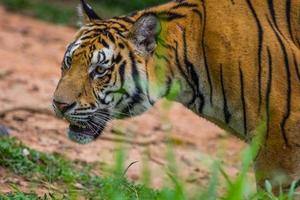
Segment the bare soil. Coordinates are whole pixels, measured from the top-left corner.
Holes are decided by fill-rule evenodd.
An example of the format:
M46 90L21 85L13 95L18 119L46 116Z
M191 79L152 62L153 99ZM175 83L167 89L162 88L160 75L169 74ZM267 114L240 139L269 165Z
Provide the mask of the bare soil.
M170 181L167 175L167 142L170 138L174 143L175 158L177 162L179 175L191 189L205 187L209 179L212 160L219 158L223 161L225 170L233 177L238 173L240 164L240 153L245 146L243 142L220 129L214 125L192 113L179 104L173 103L170 108L166 108L166 101L161 101L153 109L139 117L121 121L113 121L105 131L103 137L92 143L84 146L76 144L68 140L65 133L67 123L52 116L24 111L18 111L7 114L4 118L0 118L0 123L10 128L12 136L17 138L30 147L45 152L57 152L71 159L105 163L112 167L114 160L115 150L121 145L127 149L126 165L134 161L139 161L130 168L127 174L129 179L139 182L142 177L141 173L144 167L143 161L148 159L152 180L152 187L159 188ZM52 95L60 76L60 65L66 46L73 36L76 30L39 21L21 15L9 13L0 6L0 111L6 109L17 107L24 107L51 109L51 101ZM4 180L13 179L18 182L21 188L28 189L28 183L5 169L0 169L0 192L6 192L11 189ZM104 173L105 169L99 169L100 173Z

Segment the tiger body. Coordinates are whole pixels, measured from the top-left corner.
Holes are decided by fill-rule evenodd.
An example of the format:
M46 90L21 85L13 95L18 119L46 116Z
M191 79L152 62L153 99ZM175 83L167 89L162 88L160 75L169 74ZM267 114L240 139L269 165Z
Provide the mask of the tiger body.
M54 96L54 101L74 105L67 111L75 113L77 117L57 111L73 124L78 124L78 115L87 109L91 117L96 110L102 110L101 115L104 119L117 118L140 114L153 106L155 102L164 97L177 101L196 113L250 143L261 123L266 126L262 134L264 139L255 162L258 183L261 187L267 179L272 180L277 174L284 174L286 179L283 185L287 187L292 180L300 180L300 103L300 0L193 0L178 0L160 6L140 11L127 16L116 17L108 20L95 20L92 12L89 22L80 29L67 53L72 60L64 71ZM99 65L93 65L101 60L99 54L100 49L103 57L109 59L101 65L110 69L105 74L93 72ZM102 128L106 125L100 124Z

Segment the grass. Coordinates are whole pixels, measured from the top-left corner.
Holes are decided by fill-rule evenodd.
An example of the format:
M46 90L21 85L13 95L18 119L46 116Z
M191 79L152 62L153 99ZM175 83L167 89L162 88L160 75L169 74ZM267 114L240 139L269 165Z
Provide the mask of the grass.
M79 162L73 162L64 158L63 156L55 154L47 154L30 149L29 149L14 139L6 138L0 140L0 166L9 169L15 174L20 176L31 182L34 182L39 185L49 184L56 188L60 188L61 191L46 195L62 197L66 195L68 198L75 199L82 197L86 199L120 199L124 200L139 199L149 199L153 196L155 200L159 193L154 190L141 185L135 185L126 180L126 178L118 172L115 176L104 178L98 176L93 173L92 170L94 166L90 164ZM36 196L34 193L26 195L17 190L14 194L0 195L0 199L13 197L14 196L29 196L29 199ZM123 170L123 168L118 167L118 170Z
M247 172L251 165L251 161L253 154L253 149L249 148L243 155L243 164L240 175L234 180L230 180L222 168L222 166L218 161L214 162L212 169L212 175L208 187L200 191L195 194L187 193L184 185L176 175L176 164L174 160L169 161L172 168L168 173L170 178L173 182L174 188L164 188L158 191L150 188L144 185L137 185L127 180L123 173L127 173L124 164L125 153L121 147L116 154L116 163L110 176L106 177L101 177L95 174L95 165L77 161L71 161L58 154L47 154L30 149L15 139L11 138L1 138L0 143L0 166L9 170L13 173L32 183L36 183L36 188L45 187L49 189L49 193L44 194L40 196L33 191L29 193L24 193L17 186L11 185L14 192L5 194L0 194L0 200L21 199L19 200L51 199L72 199L127 200L186 200L190 199L201 200L212 200L216 199L229 200L252 200L256 199L275 200L293 200L293 195L296 195L292 186L289 193L276 196L272 194L272 186L267 181L266 186L266 192L257 193L249 190L251 186L247 179ZM227 181L226 191L221 197L218 192L221 173ZM169 152L170 160L173 154Z

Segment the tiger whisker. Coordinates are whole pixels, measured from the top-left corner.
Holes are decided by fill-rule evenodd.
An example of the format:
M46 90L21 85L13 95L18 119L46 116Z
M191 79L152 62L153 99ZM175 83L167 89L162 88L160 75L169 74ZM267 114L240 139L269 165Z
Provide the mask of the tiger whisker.
M87 122L92 126L101 127L99 128L103 129L106 127L104 125L99 123L99 124L94 123L96 122L91 121ZM98 133L96 129L95 133L97 134Z
M96 136L97 132L90 123L89 120L86 124L92 132L93 132Z
M127 113L114 110L114 108L112 107L108 109L110 109L110 114L115 115L113 114L118 114L130 117L133 116L128 114Z
M100 119L104 119L108 121L112 119L110 115L109 117L107 114L97 112L95 113L94 113L92 117L97 117L95 116L102 118Z
M83 117L71 115L69 115L69 119L70 118L77 120L83 121L84 120L88 120L89 116Z
M110 119L104 119L101 117L95 117L94 119L96 120L94 122L98 123L96 124L101 123L107 123L111 121Z
M100 120L99 121L95 121L91 120L88 122L92 122L95 126L96 124L96 126L105 124L110 121L110 118L108 118L106 119L100 116L101 117L96 117Z

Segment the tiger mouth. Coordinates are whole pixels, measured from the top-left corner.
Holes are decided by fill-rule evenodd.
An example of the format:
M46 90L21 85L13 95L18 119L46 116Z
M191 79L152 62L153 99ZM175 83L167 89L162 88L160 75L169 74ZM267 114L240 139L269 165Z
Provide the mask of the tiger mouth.
M80 132L82 134L90 136L94 136L95 134L95 132L94 134L95 130L93 130L90 128L76 125L72 124L69 125L69 130L75 132Z
M87 144L93 141L99 136L100 136L103 131L105 127L105 125L103 126L95 126L85 127L72 124L69 125L68 133L68 137L73 141L80 144Z
M88 120L84 122L74 121L70 119L66 118L69 122L70 124L67 132L69 139L77 143L82 144L86 144L91 142L98 138L106 127L107 123L111 120L111 116L107 110L98 110L88 117Z

